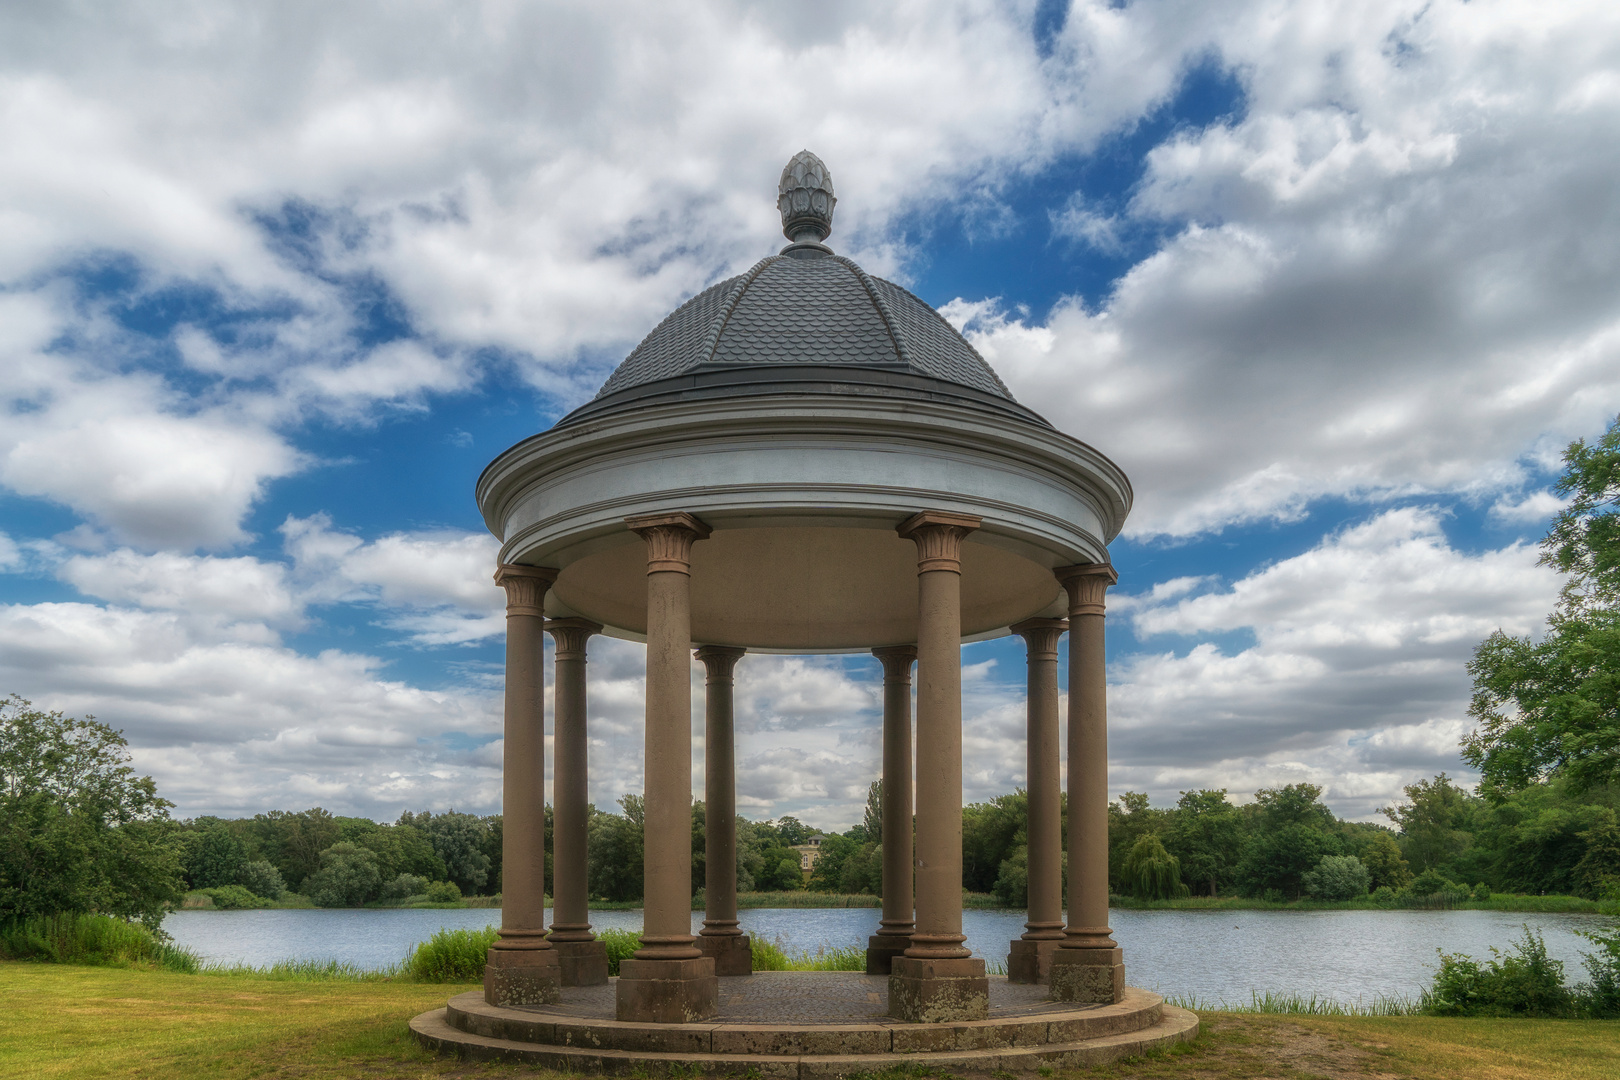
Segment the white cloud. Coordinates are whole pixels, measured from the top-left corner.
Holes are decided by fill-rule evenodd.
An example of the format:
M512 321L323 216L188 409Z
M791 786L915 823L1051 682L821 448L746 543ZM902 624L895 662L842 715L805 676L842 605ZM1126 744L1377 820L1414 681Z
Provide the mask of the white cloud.
M1247 97L1241 117L1178 134L1153 150L1127 215L1138 227L1170 230L1164 245L1131 268L1109 297L1060 304L1041 325L967 298L953 314L978 317L976 341L1020 397L1120 461L1139 497L1128 528L1137 535L1185 535L1257 518L1293 519L1319 496L1381 497L1430 491L1488 494L1521 487L1532 448L1596 431L1620 409L1620 304L1613 293L1620 233L1611 179L1620 163L1620 108L1602 75L1620 62L1620 17L1612 5L1387 3L1203 4L1211 46L1242 82ZM1151 24L1179 16L1175 6L1132 4L1130 17Z
M1224 590L1139 606L1127 615L1138 637L1247 634L1254 643L1232 647L1204 640L1181 652L1141 653L1114 663L1110 699L1114 786L1151 790L1162 799L1190 786L1222 786L1246 793L1259 785L1307 780L1325 785L1330 803L1363 816L1398 794L1400 785L1444 769L1457 770L1457 742L1464 729L1469 685L1464 665L1476 643L1498 628L1518 635L1537 631L1556 594L1556 577L1536 564L1536 551L1523 543L1470 555L1449 545L1435 511L1408 508L1386 512L1324 539L1316 548L1251 573Z
M1495 521L1505 524L1528 524L1546 521L1568 505L1568 500L1547 489L1529 493L1518 499L1506 494L1497 499L1490 508L1489 515Z

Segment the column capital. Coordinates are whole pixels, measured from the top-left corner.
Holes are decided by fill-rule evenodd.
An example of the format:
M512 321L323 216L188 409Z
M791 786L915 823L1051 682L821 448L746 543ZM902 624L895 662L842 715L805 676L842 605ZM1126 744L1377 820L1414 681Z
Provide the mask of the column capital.
M552 635L556 646L556 657L560 660L580 657L585 653L587 640L591 636L602 632L603 628L602 624L581 618L572 617L547 620L543 628Z
M1093 563L1060 567L1054 570L1055 575L1068 592L1070 618L1085 615L1105 615L1104 597L1106 589L1117 582L1119 576L1110 563Z
M911 540L917 545L919 574L939 570L961 573L960 555L962 539L970 532L980 527L983 518L977 516L941 511L923 511L909 517L896 528L902 538Z
M745 648L711 645L704 645L694 650L694 656L705 665L706 676L709 680L732 679L735 664L748 652Z
M872 655L880 660L883 666L886 681L891 680L910 682L911 668L918 654L916 645L897 645L892 646L872 648Z
M669 570L690 575L690 559L693 542L710 537L712 528L693 515L685 512L658 513L624 518L627 527L645 540L648 548L648 574Z
M545 594L561 572L555 569L519 564L500 564L494 576L495 583L505 589L507 598L507 614L509 618L516 615L543 617L543 605Z
M1020 636L1025 640L1029 659L1056 661L1058 654L1058 640L1068 628L1068 621L1063 619L1033 618L1024 620L1009 627L1011 632Z

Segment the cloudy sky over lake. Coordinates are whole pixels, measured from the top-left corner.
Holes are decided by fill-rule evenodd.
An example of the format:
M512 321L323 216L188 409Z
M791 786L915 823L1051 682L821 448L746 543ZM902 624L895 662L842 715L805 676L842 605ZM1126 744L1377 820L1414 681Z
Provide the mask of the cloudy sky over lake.
M0 20L0 690L115 725L182 816L321 807L391 819L404 809L498 810L502 603L472 485L489 458L580 404L667 310L781 247L774 183L791 153L812 148L831 167L840 197L832 247L912 289L960 325L1021 400L1120 463L1138 498L1120 541L1110 629L1113 786L1172 802L1180 789L1316 782L1341 814L1366 818L1415 778L1460 769L1471 648L1490 631L1534 632L1557 587L1535 560L1562 448L1620 413L1620 5L1479 0L786 3L152 3L4 5ZM869 657L753 657L739 666L739 805L754 818L792 813L823 827L853 824L877 766L879 665ZM1004 640L964 649L969 800L1022 783L1022 646ZM592 652L593 798L602 807L640 786L640 646L598 639Z

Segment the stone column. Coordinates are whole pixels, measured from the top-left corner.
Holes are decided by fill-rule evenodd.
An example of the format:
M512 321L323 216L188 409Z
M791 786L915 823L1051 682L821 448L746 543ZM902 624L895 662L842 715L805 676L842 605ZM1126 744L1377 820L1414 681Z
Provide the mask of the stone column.
M1108 922L1108 861L1106 687L1104 639L1104 591L1118 579L1110 564L1087 564L1060 568L1055 572L1069 594L1070 652L1069 656L1068 807L1068 923L1060 950L1053 956L1050 977L1051 994L1056 1000L1095 1003L1115 1003L1123 998L1124 974L1122 951L1113 940Z
M587 857L588 839L588 768L586 650L589 637L602 631L602 625L580 618L550 620L544 625L555 641L553 828L553 919L549 939L558 955L562 986L590 986L607 984L609 975L605 946L592 934L588 914Z
M690 931L691 863L690 555L693 543L710 535L710 528L690 514L680 512L628 518L627 525L647 542L648 572L645 749L644 910L643 947L621 963L616 992L616 1018L626 1021L684 1023L715 1015L718 991L713 959L701 954Z
M913 899L912 811L913 807L911 671L917 656L917 646L907 645L873 649L873 654L882 662L884 671L884 696L882 793L883 905L879 933L870 937L866 957L867 975L890 975L893 959L908 949L915 926Z
M1017 623L1010 629L1024 638L1027 649L1027 851L1028 919L1025 933L1012 942L1007 971L1009 983L1047 983L1052 956L1064 938L1062 913L1061 819L1059 745L1058 641L1068 625L1062 620L1036 618Z
M915 542L918 555L918 627L915 886L917 924L906 952L892 961L889 993L890 1015L912 1023L985 1019L988 1015L988 986L985 963L963 946L962 911L961 615L960 610L961 547L963 538L981 523L979 517L925 510L900 525L899 534Z
M734 668L745 649L710 645L699 648L695 655L706 667L705 748L706 847L705 858L705 919L697 944L703 954L714 959L716 976L752 975L751 940L738 929L736 874L735 752L733 702Z
M490 1005L531 1006L559 1001L560 971L557 956L545 936L544 825L543 601L559 571L535 566L502 564L494 580L507 591L507 620L503 770L503 853L501 926L498 940L489 950L484 978L485 998Z

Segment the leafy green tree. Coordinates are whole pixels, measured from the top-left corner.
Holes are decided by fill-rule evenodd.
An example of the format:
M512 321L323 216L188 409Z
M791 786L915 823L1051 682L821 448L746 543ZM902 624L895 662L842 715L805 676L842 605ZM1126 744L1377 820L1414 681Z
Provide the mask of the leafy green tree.
M356 907L380 896L382 880L376 855L371 850L349 842L338 842L321 854L321 869L305 880L305 892L313 902L322 907Z
M1398 889L1408 884L1413 876L1394 836L1380 828L1375 836L1359 850L1358 857L1368 871L1370 878L1370 888L1375 889L1382 886Z
M881 895L883 880L882 844L868 843L846 861L839 879L840 891L851 894Z
M276 866L290 889L301 893L304 879L320 869L320 853L341 839L341 827L330 813L318 807L298 813L276 810L254 816L248 830L260 855Z
M239 873L237 883L257 896L278 900L286 891L285 882L281 875L271 863L262 859L256 859L245 864Z
M829 835L821 843L819 857L808 880L808 888L815 891L830 892L844 892L842 877L845 865L851 857L858 856L863 846L862 842L847 836Z
M1479 645L1469 666L1475 688L1470 712L1479 725L1463 742L1463 758L1482 773L1481 792L1496 800L1552 776L1564 777L1577 791L1620 781L1620 511L1620 422L1618 418L1594 445L1578 439L1564 451L1565 469L1554 490L1570 499L1543 540L1541 561L1566 577L1544 639L1513 638L1498 630Z
M1264 828L1252 832L1237 870L1238 885L1246 895L1257 896L1274 891L1289 899L1299 898L1304 889L1304 875L1318 865L1324 857L1341 854L1342 843L1336 835L1296 821L1274 829Z
M1021 908L1028 906L1028 845L1018 846L1001 864L991 892L1004 907Z
M1256 792L1252 809L1264 827L1271 830L1279 830L1291 824L1322 831L1331 831L1337 822L1331 810L1320 801L1321 789L1318 785L1299 783L1275 789L1261 789Z
M1160 900L1187 896L1189 891L1181 879L1179 860L1169 853L1155 834L1146 832L1136 840L1124 864L1123 875L1131 894L1141 899Z
M156 930L168 905L179 902L184 890L179 845L167 812L172 804L158 796L153 779L135 775L122 733L89 717L81 720L33 709L30 702L13 695L0 701L0 921L37 915L94 912L136 919Z
M640 796L627 795L619 801L624 814L614 814L598 810L594 805L589 808L588 880L592 895L608 901L633 902L643 899L644 861L644 817L643 802Z
M1148 794L1139 792L1126 792L1108 806L1109 862L1110 891L1117 893L1130 893L1130 885L1125 874L1124 864L1138 839L1145 833L1161 833L1167 824L1168 812L1151 808Z
M811 836L815 835L816 831L792 816L784 816L774 821L774 829L782 844L789 847L807 842Z
M1593 899L1604 898L1620 890L1620 819L1610 807L1598 807L1594 809L1592 823L1579 835L1585 846L1583 856L1574 868L1573 875L1577 894Z
M1468 827L1477 798L1455 785L1443 771L1432 780L1421 781L1403 788L1409 803L1379 810L1400 828L1399 842L1405 859L1416 872L1442 867L1467 850L1473 839Z
M423 877L430 881L447 879L448 872L444 862L435 850L430 835L414 825L378 825L355 836L352 841L372 851L377 857L379 868L385 879L391 879L401 874Z
M992 892L1003 865L1018 847L1027 845L1028 798L1026 792L1019 790L984 803L971 804L963 808L963 886L973 892Z
M1177 807L1171 813L1163 835L1165 847L1180 860L1181 878L1192 887L1211 896L1217 896L1221 887L1231 885L1246 842L1246 827L1239 809L1229 802L1226 789L1181 792Z
M882 824L883 812L882 802L883 794L883 787L881 779L871 782L861 825L857 827L862 835L858 838L866 842L881 843L883 838Z
M1370 874L1362 862L1354 856L1325 856L1316 867L1302 875L1302 883L1307 894L1316 899L1332 901L1346 901L1366 896L1369 892Z
M225 823L216 818L206 818L196 823L201 826L188 834L184 848L184 869L190 886L195 889L215 888L240 883L239 878L248 861L246 848Z
M452 811L431 815L422 827L431 842L435 854L443 861L447 879L455 883L464 894L475 894L489 882L493 860L484 848L491 826L477 816ZM427 815L417 815L417 822Z

